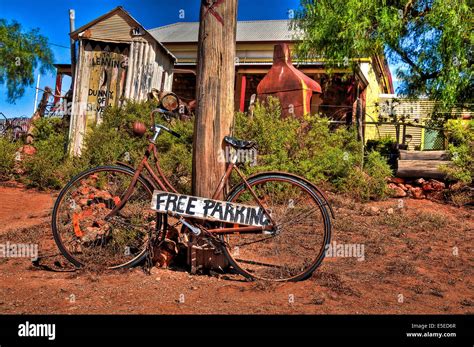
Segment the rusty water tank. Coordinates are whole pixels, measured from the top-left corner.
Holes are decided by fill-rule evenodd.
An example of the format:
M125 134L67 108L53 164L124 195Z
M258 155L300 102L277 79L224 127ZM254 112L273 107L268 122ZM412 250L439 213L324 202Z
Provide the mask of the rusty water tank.
M282 116L295 116L300 117L310 112L312 93L322 93L320 85L293 66L291 58L291 53L288 44L283 43L274 46L273 64L270 70L258 85L257 90L258 100L263 101L270 96L275 97L279 99L282 107Z

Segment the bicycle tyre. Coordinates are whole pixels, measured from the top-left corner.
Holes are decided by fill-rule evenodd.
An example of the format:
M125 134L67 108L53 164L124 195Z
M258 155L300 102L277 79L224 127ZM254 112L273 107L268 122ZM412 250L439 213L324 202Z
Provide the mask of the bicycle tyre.
M248 184L259 194L257 186L272 182L278 185L284 183L291 187L297 187L306 193L307 198L312 200L312 201L319 211L319 217L317 221L322 229L322 233L316 242L319 249L314 258L300 271L296 273L288 271L284 275L282 269L281 274L275 274L275 276L264 276L260 273L271 273L262 265L263 271L259 272L257 264L253 267L248 263L261 264L265 264L265 262L259 261L263 258L256 252L265 253L271 253L271 249L267 249L247 251L246 255L255 257L257 260L240 259L234 256L234 244L228 242L233 236L220 236L221 240L225 242L226 246L222 247L225 255L228 259L230 264L238 273L251 280L256 279L283 282L304 280L311 276L314 271L319 267L325 256L325 251L327 246L330 242L331 234L331 217L326 207L326 202L322 200L314 189L304 181L295 176L269 172L260 174L248 180ZM227 197L227 201L236 202L244 202L238 199L246 192L250 194L246 184L242 182L232 189ZM239 239L247 238L252 242L252 238L259 234L240 234ZM299 245L291 245L296 249L300 250L306 247ZM293 235L294 240L298 239L298 235ZM302 256L302 254L292 254L292 256ZM240 247L238 256L242 256ZM279 236L287 231L283 230ZM309 203L307 199L304 203ZM267 255L267 259L272 258ZM292 236L288 237L291 241ZM280 224L284 225L285 221Z
M58 220L63 201L72 188L73 187L87 177L99 173L107 172L112 173L116 173L128 176L130 179L135 174L134 170L125 167L108 165L110 166L101 166L90 169L80 173L70 180L62 190L55 202L52 213L52 233L57 246L66 259L72 263L75 267L83 267L89 265L80 260L65 246L63 238L59 229L59 225ZM111 266L106 266L106 268L111 269L129 268L135 266L143 261L147 255L147 248L143 246L143 249L133 257L127 261L123 263ZM150 181L143 176L139 176L137 183L141 184L149 195L149 201L144 203L151 203L151 197L154 188Z

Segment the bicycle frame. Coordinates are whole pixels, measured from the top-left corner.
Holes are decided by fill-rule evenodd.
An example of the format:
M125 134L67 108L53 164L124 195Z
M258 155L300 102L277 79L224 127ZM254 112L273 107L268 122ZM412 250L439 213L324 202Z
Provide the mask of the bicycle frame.
M131 182L120 202L105 218L109 218L115 215L126 203L134 191L136 183L144 169L152 178L152 184L155 188L159 188L164 191L178 192L166 178L159 164L159 157L155 142L157 135L155 136L150 142L140 163L136 169ZM243 173L236 167L236 157L234 157L229 164L225 172L221 178L218 185L211 198L216 200L224 190L225 186L228 181L233 170L235 170L251 193L253 197L266 214L271 223L266 226L240 226L206 229L209 233L220 234L247 233L261 233L268 230L272 230L275 223L267 209L252 189ZM154 157L156 172L155 172L149 162L150 155ZM193 224L193 219L182 217L188 223ZM133 167L126 165L128 167L133 169Z

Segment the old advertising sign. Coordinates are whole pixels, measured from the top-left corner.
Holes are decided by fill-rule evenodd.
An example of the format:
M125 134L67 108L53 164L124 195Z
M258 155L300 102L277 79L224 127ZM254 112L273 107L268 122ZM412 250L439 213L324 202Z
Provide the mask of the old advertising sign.
M125 83L128 66L128 62L129 46L124 44L102 43L88 42L85 47L84 52L87 63L84 69L88 69L87 112L88 126L91 126L102 119L103 112L108 105L118 106L125 89Z
M256 206L252 206L198 197L172 193L163 191L155 190L152 199L151 208L159 212L167 213L189 217L235 224L240 224L252 226L265 226L269 224L269 220L267 215L261 207Z

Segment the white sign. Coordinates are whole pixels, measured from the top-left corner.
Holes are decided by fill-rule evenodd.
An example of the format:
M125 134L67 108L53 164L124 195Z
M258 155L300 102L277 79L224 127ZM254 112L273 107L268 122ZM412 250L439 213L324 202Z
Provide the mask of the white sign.
M210 199L173 193L163 191L155 190L153 194L151 205L152 209L160 212L189 217L214 221L252 226L267 226L270 222L266 213L260 206L252 206Z

